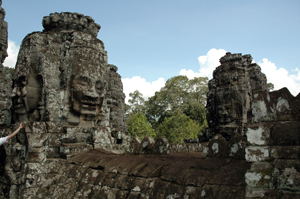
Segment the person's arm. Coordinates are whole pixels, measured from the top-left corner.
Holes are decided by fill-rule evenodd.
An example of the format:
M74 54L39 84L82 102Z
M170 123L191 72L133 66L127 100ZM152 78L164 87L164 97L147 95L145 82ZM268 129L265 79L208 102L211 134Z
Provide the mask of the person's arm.
M23 126L21 122L19 128L12 133L12 134L7 137L7 141L14 137L20 130L21 128L22 130Z

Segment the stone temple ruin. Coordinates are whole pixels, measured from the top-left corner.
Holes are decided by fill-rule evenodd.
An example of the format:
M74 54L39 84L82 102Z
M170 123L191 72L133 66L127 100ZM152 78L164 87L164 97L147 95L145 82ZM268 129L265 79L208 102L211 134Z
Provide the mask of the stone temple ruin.
M209 81L209 92L207 96L207 116L209 127L202 135L204 142L176 144L169 143L163 136L155 140L147 136L141 141L128 135L124 119L125 108L123 86L116 66L109 64L103 42L96 38L100 27L91 17L76 13L55 13L43 18L44 31L28 34L22 42L15 70L12 76L5 70L2 64L7 54L7 24L4 20L5 12L0 8L0 55L1 59L0 74L0 137L8 135L22 122L26 126L10 142L0 146L0 198L164 198L300 198L300 94L295 97L285 88L269 93L266 86L266 78L257 64L252 64L252 56L228 53L220 59L221 65L214 71L213 79Z

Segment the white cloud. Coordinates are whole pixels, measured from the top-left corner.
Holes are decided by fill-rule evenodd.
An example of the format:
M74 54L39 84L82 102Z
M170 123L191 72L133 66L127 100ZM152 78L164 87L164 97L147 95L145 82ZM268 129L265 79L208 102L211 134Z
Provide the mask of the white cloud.
M124 91L126 98L125 100L127 104L128 103L129 93L133 93L135 90L139 90L143 95L145 99L146 99L154 95L156 91L159 91L165 85L165 81L162 77L157 80L152 82L151 83L146 81L147 80L138 76L133 76L135 77L122 79ZM220 65L219 60L220 58L226 54L226 52L223 48L218 50L214 48L210 50L209 50L207 54L202 56L198 57L200 68L199 73L192 71L194 70L189 70L183 69L180 71L180 75L186 75L189 79L193 79L195 77L204 77L209 76L207 77L212 78L212 73L215 68Z
M123 85L123 90L126 96L125 102L128 103L129 95L129 93L133 93L136 89L137 90L144 95L142 96L146 99L152 96L154 96L155 92L160 90L161 88L165 86L165 82L164 78L160 78L157 80L150 83L151 82L146 82L146 79L142 78L139 76L133 76L135 77L122 79Z
M216 67L220 65L219 59L226 54L226 51L223 49L217 49L213 48L205 55L199 56L198 59L200 66L199 73L195 72L191 70L182 69L180 72L180 75L185 75L189 78L200 77L208 77L210 80L212 77L213 71L214 71Z
M265 58L261 61L257 63L259 64L261 68L263 73L267 76L267 79L268 83L273 83L274 85L274 90L276 90L280 89L284 87L287 87L291 93L295 96L300 92L300 71L297 67L294 71L297 75L289 74L289 73L286 69L282 68L277 68L277 66L266 58Z
M7 66L11 68L14 68L16 63L19 50L20 46L17 46L14 41L12 41L8 39L8 50L7 48L8 58L7 56L3 64L5 66Z

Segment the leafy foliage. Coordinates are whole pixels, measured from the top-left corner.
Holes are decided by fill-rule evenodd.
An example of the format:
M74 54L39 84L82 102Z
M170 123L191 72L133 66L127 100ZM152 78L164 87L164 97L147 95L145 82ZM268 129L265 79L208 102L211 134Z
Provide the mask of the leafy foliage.
M145 116L140 112L138 112L130 115L127 121L127 127L129 132L131 136L136 137L137 137L141 140L146 136L155 137L155 133L150 123L148 123L146 116Z
M129 94L129 97L132 98L128 100L129 104L127 106L127 114L134 114L140 112L144 112L144 101L145 101L143 97L142 93L141 93L137 90L135 91L134 92Z
M165 118L173 116L179 109L181 113L184 113L192 119L200 124L200 125L206 120L205 111L206 95L208 91L207 82L207 78L200 77L190 80L185 76L176 76L166 81L165 87L164 87L146 102L147 109L146 114L149 122L153 124L154 127L157 127Z
M143 137L148 136L154 137L164 136L168 139L170 143L180 143L185 139L195 138L199 135L201 131L207 127L205 104L206 106L206 95L208 91L207 83L208 79L203 77L197 77L190 80L185 76L175 76L175 77L168 79L164 87L152 97L145 101L140 91L135 91L134 93L130 93L130 96L126 120L129 132L132 136L136 136L142 139Z
M189 138L195 139L200 132L200 128L199 124L195 122L189 117L184 114L180 113L180 111L176 111L178 112L174 115L168 118L166 118L158 128L158 134L163 136L167 138L170 143L182 143L184 139L191 139Z
M16 68L12 68L4 66L4 69L9 73L12 75L15 69Z
M274 84L272 83L267 83L267 88L269 92L273 90L274 90Z

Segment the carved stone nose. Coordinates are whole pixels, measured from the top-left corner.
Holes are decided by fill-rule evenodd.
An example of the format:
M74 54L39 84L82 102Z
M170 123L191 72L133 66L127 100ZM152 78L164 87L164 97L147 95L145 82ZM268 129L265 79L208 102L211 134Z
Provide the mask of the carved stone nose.
M17 87L16 87L12 90L11 97L21 96L22 93L21 92L19 88Z
M88 89L90 90L86 91L83 92L85 96L86 96L90 97L95 98L99 97L99 94L96 92L95 85L93 85Z
M86 96L94 98L99 97L98 93L95 92L85 91L84 94Z

